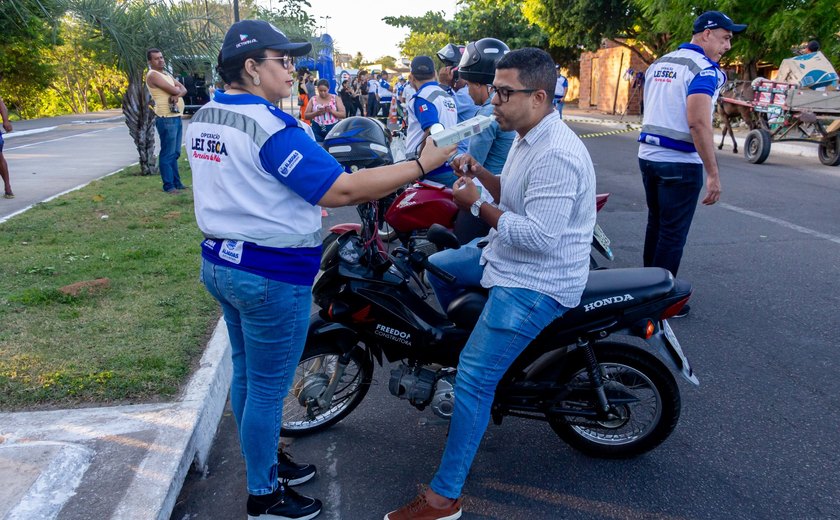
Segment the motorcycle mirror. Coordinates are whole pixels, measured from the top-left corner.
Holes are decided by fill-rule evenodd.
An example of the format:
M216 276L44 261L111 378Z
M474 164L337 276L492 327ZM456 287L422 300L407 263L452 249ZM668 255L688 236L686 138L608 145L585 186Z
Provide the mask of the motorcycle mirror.
M446 249L460 249L460 244L456 236L447 228L439 224L435 223L429 229L427 233L427 239L436 246L439 250Z

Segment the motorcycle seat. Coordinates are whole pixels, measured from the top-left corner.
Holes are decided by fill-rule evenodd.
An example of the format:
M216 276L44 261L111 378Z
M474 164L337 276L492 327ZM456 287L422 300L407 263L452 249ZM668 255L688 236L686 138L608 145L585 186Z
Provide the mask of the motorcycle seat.
M468 291L454 299L450 304L447 310L447 315L451 321L461 328L469 330L474 327L487 301L487 290L477 288L474 290Z
M660 268L621 268L590 271L588 281L579 305L565 314L556 322L565 324L596 320L614 313L664 296L673 290L675 283L674 278L668 270ZM447 317L461 328L470 329L474 326L487 300L487 292L469 291L452 301L447 311Z
M565 314L562 319L564 321L591 320L665 296L674 289L675 280L668 270L661 268L622 268L590 271L588 281L579 305Z

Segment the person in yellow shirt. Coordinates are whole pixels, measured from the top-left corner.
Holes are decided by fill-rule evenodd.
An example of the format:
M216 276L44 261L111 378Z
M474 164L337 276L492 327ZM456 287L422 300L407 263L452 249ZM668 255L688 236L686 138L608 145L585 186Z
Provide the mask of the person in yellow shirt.
M183 97L187 92L186 88L177 80L165 70L165 60L162 53L159 49L153 48L147 51L149 70L146 76L146 85L154 102L154 110L156 115L155 124L160 140L159 169L163 184L163 190L167 193L176 193L186 188L182 183L179 174L177 162L180 155L182 136L182 127L181 116L184 106Z

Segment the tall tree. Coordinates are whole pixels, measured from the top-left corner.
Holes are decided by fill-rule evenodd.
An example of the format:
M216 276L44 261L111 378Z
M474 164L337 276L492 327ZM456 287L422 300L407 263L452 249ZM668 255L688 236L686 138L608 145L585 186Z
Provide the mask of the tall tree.
M444 18L445 12L441 11L428 11L423 15L418 17L406 16L401 16L397 17L387 16L382 19L387 24L396 27L406 27L412 32L425 34L438 33L454 34L454 23Z
M60 25L61 44L53 47L48 51L48 56L54 64L55 78L50 85L49 90L41 92L54 95L66 109L74 113L80 113L107 108L113 101L115 95L120 95L126 88L126 78L114 65L113 58L108 55L100 40L92 40L78 20L70 16L64 16Z
M151 47L160 48L169 59L179 56L203 56L208 60L214 59L217 52L222 30L193 4L178 4L160 1L144 0L68 0L68 10L90 26L94 38L100 38L116 59L116 66L127 76L128 84L122 102L122 106L129 132L138 150L141 175L150 175L156 172L154 157L154 113L150 105L150 96L145 86L144 73L147 66L146 50Z
M424 55L432 57L437 61L436 52L452 41L452 36L446 33L440 32L425 33L412 31L400 44L400 49L403 56L412 59L417 56Z
M350 67L356 69L360 69L362 65L365 61L364 57L361 52L357 52L355 56L351 59L350 63Z
M650 63L668 47L670 33L660 31L645 17L645 13L634 0L525 0L523 10L525 17L542 28L549 36L550 44L567 50L597 50L605 38L611 39L635 53L646 63ZM662 4L671 0L650 0Z
M0 39L0 92L9 107L23 117L35 117L37 113L37 101L31 96L31 92L38 92L47 89L55 73L47 57L47 51L56 42L56 34L50 22L56 17L61 15L62 9L54 0L2 0L0 4L0 25L3 35Z

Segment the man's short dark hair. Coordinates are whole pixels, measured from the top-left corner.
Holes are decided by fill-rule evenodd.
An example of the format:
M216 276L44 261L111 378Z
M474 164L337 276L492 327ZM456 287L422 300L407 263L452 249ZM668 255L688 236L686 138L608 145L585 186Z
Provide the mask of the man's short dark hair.
M555 64L549 53L537 48L523 48L506 53L497 64L496 69L517 69L519 80L525 88L543 90L548 94L546 98L552 101L556 82L556 73Z
M146 53L147 59L147 61L151 61L152 57L152 54L157 53L163 54L161 50L156 48L149 48Z
M435 78L435 73L433 72L432 72L424 74L425 73L412 73L412 76L419 82L431 80Z
M807 48L809 52L816 52L820 50L820 45L818 41L816 40L812 40L807 44Z

